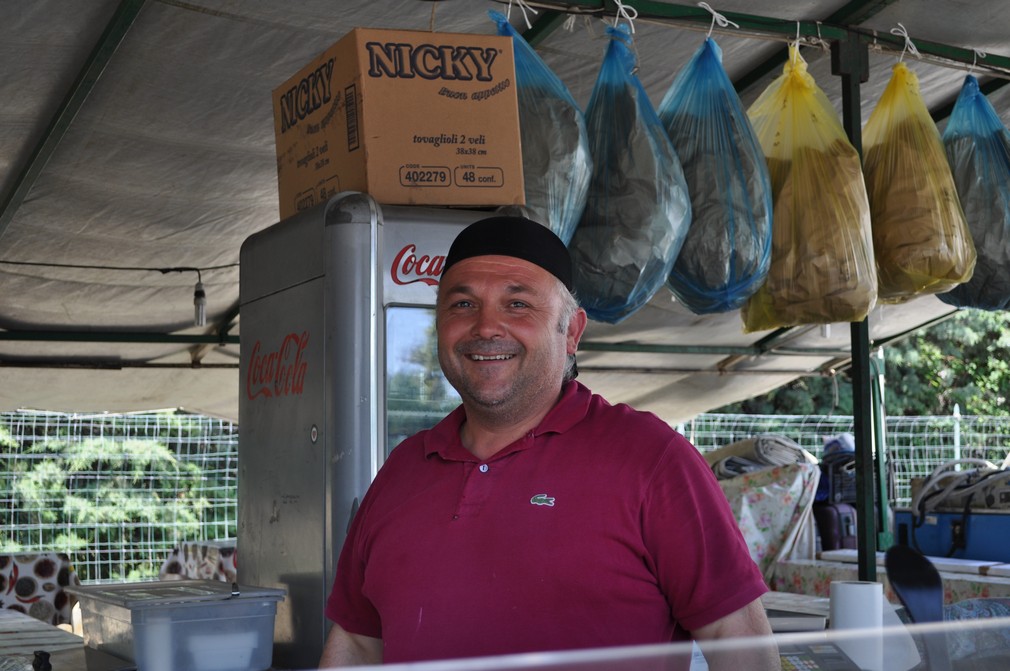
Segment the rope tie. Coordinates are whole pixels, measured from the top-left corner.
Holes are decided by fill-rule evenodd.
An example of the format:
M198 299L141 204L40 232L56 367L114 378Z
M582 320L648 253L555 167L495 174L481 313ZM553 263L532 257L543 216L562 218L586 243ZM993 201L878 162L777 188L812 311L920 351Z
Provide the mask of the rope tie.
M816 40L818 45L822 48L826 49L830 46L828 42L822 37L821 28L822 24L821 21L816 21L817 36Z
M731 26L735 28L739 28L738 24L726 18L726 17L715 10L706 2L699 2L698 6L709 12L712 16L712 21L708 32L707 37L711 38L712 33L716 25L723 28Z
M629 5L625 5L621 0L615 0L617 11L614 22L614 26L616 27L622 18L627 21L631 33L635 34L634 20L638 18L638 10Z
M797 66L799 58L799 52L801 36L801 22L796 20L796 37L794 43L795 47L792 51L792 62L793 68Z
M920 53L912 41L905 27L901 23L897 23L897 28L892 28L889 32L893 35L901 37L904 39L904 47L899 58L899 64L903 59L906 51L916 57L920 57Z
M968 70L968 73L971 74L975 68L979 59L984 59L987 57L987 53L976 48L973 48L973 60L971 65Z
M536 16L539 12L531 6L524 0L514 0L522 12L523 13L523 17L528 29L532 29L532 24L527 12L531 12ZM506 18L509 20L513 3L513 0L509 0L509 2L506 14Z

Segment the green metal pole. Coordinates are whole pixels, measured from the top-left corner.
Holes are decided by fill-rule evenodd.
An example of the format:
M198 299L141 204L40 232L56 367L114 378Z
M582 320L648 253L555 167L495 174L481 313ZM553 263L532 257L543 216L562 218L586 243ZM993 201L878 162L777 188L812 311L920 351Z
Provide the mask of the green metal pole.
M854 433L856 446L856 467L858 567L858 578L864 581L876 581L876 548L873 479L873 436L869 361L870 353L868 319L850 325L851 332L853 403ZM860 102L860 83L867 81L869 73L867 46L852 34L845 39L832 42L832 73L841 76L843 121L846 133L855 148L862 154Z

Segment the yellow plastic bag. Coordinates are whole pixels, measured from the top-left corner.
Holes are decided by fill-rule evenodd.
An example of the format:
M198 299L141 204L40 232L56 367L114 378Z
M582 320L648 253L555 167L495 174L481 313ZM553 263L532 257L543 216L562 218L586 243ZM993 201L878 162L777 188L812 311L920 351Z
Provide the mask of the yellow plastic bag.
M885 302L902 302L916 295L945 292L971 278L976 260L975 248L963 214L940 135L920 95L917 75L900 61L893 68L892 78L864 128L864 171L871 208L872 235L879 276L879 298Z
M741 309L746 332L800 324L863 320L876 303L877 283L870 229L870 211L857 150L851 145L832 105L807 71L807 65L793 45L782 75L769 85L747 112L768 162L773 196L772 251L768 279Z

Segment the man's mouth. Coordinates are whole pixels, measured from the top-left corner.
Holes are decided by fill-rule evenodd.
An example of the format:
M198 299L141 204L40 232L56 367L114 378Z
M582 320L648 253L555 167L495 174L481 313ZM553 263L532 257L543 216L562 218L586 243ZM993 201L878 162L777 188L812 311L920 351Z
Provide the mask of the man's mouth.
M475 361L498 361L511 359L513 355L507 354L487 355L471 354L470 358Z

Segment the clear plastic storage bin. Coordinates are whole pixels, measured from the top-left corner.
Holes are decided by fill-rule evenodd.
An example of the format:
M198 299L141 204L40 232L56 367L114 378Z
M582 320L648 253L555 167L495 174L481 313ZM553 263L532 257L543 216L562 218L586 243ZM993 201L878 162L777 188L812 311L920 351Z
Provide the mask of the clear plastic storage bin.
M274 625L277 603L284 598L285 590L231 584L206 580L183 580L118 584L76 586L67 590L77 596L81 606L84 640L87 646L112 654L135 663L140 671L262 671L271 667Z

